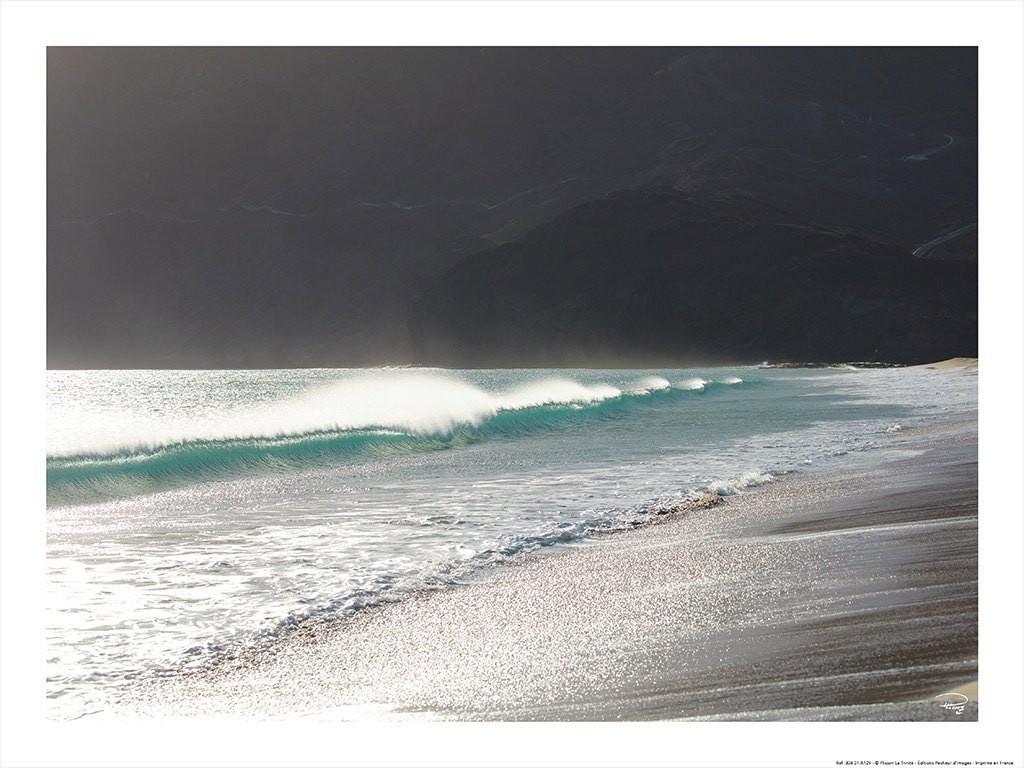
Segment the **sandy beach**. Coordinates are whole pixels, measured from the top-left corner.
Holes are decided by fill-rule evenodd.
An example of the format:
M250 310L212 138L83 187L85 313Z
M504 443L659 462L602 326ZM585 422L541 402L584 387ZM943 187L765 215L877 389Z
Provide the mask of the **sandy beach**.
M958 357L918 366L917 367L935 370L957 369L978 370L978 358L970 358Z
M960 419L891 435L899 450L883 464L850 458L841 467L783 476L749 494L727 497L723 503L666 516L657 523L603 537L501 568L465 586L366 611L334 625L306 628L272 655L241 657L212 668L137 688L131 700L106 712L175 717L188 715L318 719L621 720L678 719L797 720L977 720L977 689L960 688L977 681L977 421ZM958 712L941 703L972 699ZM966 695L935 698L948 691Z

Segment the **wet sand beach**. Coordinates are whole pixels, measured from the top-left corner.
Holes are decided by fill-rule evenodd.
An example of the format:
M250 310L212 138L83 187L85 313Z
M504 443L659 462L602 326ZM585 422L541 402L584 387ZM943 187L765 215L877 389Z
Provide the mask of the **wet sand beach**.
M303 630L271 656L242 658L137 690L133 700L107 711L120 714L320 719L619 720L678 719L799 720L977 720L977 692L960 712L943 706L937 695L977 681L977 424L969 419L891 435L896 451L883 462L852 457L841 466L784 476L750 494L727 497L723 503L667 516L660 522L525 559L522 564L499 568L474 583L365 612L335 625Z

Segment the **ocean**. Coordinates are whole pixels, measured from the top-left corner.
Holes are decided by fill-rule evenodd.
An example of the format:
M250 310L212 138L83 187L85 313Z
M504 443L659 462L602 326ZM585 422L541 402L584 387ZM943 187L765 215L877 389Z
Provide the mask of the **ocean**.
M417 368L202 371L48 371L47 376L47 691L49 716L64 720L103 710L142 682L184 675L247 652L272 653L303 627L338 622L368 608L484 580L502 566L593 543L605 534L646 524L688 497L755 494L788 473L820 473L871 465L917 450L904 433L934 420L977 411L977 374L914 369L787 369L746 367L673 370L450 370Z

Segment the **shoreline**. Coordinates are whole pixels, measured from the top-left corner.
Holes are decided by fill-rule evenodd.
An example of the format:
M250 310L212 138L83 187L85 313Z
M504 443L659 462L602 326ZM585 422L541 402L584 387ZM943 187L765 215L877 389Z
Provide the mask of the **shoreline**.
M898 439L914 456L785 476L749 494L728 497L724 503L658 519L655 524L604 536L505 567L462 587L422 595L359 614L337 625L300 632L272 657L235 663L136 688L131 699L107 711L146 716L225 715L262 718L484 720L798 719L977 720L975 700L960 714L942 708L934 696L977 681L977 420L939 422Z
M978 358L966 358L958 357L921 365L915 367L933 370L959 369L978 370Z
M967 369L978 370L978 357L956 357L938 361L912 365L903 363L879 361L813 362L798 362L782 361L763 364L759 366L769 369L809 369L832 368L853 368L865 370L874 369L899 368L920 368L933 370L952 369Z

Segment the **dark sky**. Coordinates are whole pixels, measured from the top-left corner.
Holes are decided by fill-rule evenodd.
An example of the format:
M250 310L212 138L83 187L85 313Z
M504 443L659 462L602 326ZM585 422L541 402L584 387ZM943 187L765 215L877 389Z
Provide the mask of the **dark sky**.
M47 59L48 366L53 367L238 367L420 363L408 329L411 306L465 258L526 238L575 207L619 191L662 187L715 200L725 195L785 206L789 215L845 228L909 248L976 214L977 50L971 49L354 48L49 48ZM904 158L947 144L940 162ZM884 197L896 188L903 212ZM810 188L827 179L828 192Z

